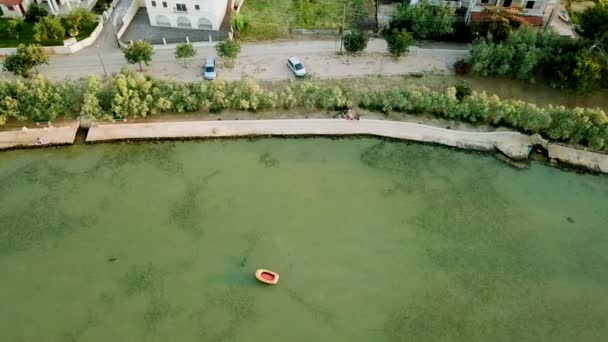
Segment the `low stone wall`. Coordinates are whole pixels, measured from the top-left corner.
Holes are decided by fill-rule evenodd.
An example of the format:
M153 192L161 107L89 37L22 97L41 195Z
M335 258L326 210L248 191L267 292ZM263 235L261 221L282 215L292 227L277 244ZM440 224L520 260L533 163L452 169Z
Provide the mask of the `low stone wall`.
M338 35L339 31L338 30L328 29L309 29L293 28L292 30L291 28L291 33L305 35Z
M592 171L605 173L608 174L608 155L582 150L577 149L570 147L554 144L549 144L547 149L549 158L570 165Z
M25 147L41 147L55 145L60 145L73 144L79 127L79 122L74 122L58 127L45 126L40 128L18 129L14 130L0 131L0 150Z

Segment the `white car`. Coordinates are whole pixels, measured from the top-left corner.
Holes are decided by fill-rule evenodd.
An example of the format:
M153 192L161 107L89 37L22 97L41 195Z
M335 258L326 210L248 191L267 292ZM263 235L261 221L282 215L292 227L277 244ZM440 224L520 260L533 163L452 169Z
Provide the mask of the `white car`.
M306 75L306 70L304 66L297 57L290 57L287 62L287 66L289 67L296 77L301 77Z
M207 56L205 60L205 63L203 67L203 76L205 80L214 80L217 76L215 59L211 56Z

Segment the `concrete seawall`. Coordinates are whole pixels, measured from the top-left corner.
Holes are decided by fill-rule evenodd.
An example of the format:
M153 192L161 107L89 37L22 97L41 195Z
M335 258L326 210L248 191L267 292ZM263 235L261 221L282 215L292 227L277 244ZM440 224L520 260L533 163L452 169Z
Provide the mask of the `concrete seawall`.
M565 146L554 144L549 144L547 149L549 158L577 167L597 172L608 174L608 155L587 151L575 149Z
M0 150L28 147L42 147L52 145L60 145L73 144L78 130L79 125L77 121L69 124L58 127L47 127L11 130L7 131L0 131Z
M528 155L528 147L540 143L536 137L532 137L516 132L475 132L457 131L414 123L364 119L357 121L351 121L340 119L294 119L292 120L267 120L221 121L173 122L153 123L113 124L102 124L91 127L87 137L87 142L107 141L129 139L191 138L276 135L280 136L307 135L326 135L330 136L351 135L368 135L434 143L466 149L485 151L492 151L499 150L511 158L516 159L525 159Z
M608 154L597 153L547 142L537 135L531 136L511 131L489 132L461 131L414 123L382 120L367 120L351 121L340 119L289 119L283 120L192 121L145 123L107 123L95 124L89 129L86 142L95 142L144 139L174 139L257 136L334 136L367 135L439 144L458 148L490 152L499 151L512 159L519 160L528 159L529 146L540 145L546 149L551 159L572 166L595 172L608 173ZM73 144L79 125L77 121L58 127L48 127L0 131L0 150L25 147L42 147L52 145L60 145Z

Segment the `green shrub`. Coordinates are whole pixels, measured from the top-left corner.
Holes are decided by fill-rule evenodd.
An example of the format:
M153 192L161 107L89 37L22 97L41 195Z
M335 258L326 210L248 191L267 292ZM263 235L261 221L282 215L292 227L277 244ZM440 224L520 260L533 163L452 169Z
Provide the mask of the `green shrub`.
M455 86L456 92L455 97L460 101L461 101L466 97L472 94L472 91L470 87L465 81L461 82Z
M385 38L387 43L389 53L396 58L408 52L411 45L413 44L414 40L413 36L407 31L399 31L395 29L387 34Z
M344 47L347 51L351 53L355 53L363 51L367 46L369 40L369 36L366 32L362 31L352 31L344 35Z

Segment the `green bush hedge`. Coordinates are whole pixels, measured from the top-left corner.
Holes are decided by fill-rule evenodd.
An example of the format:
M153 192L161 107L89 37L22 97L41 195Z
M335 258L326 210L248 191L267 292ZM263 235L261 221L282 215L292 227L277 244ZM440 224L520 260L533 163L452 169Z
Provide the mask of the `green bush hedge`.
M389 90L372 92L357 89L348 85L320 85L310 81L293 81L275 90L266 89L250 79L233 82L222 81L183 83L155 80L141 75L123 71L104 80L92 77L78 81L50 82L41 76L13 82L0 81L0 125L9 120L53 120L57 118L84 115L99 119L118 117L143 117L161 112L218 112L225 110L259 111L277 109L305 108L309 110L339 110L356 106L386 113L393 111L414 114L431 115L478 124L479 123L510 127L526 133L539 133L552 140L582 144L597 149L608 150L608 119L605 113L599 109L567 108L560 106L539 107L533 104L515 100L504 100L483 93L457 91L456 87L451 87L442 92L422 88Z
M538 133L551 140L585 145L597 149L608 150L608 118L605 112L599 109L577 108L572 109L561 106L539 107L533 104L517 100L501 100L495 95L489 96L484 92L480 93L474 92L458 101L456 87L450 87L444 92L438 92L423 88L387 91L363 94L360 98L360 106L372 110L384 112L394 111L415 114L431 114L445 118L475 123L479 123L510 127L525 133L531 134Z

